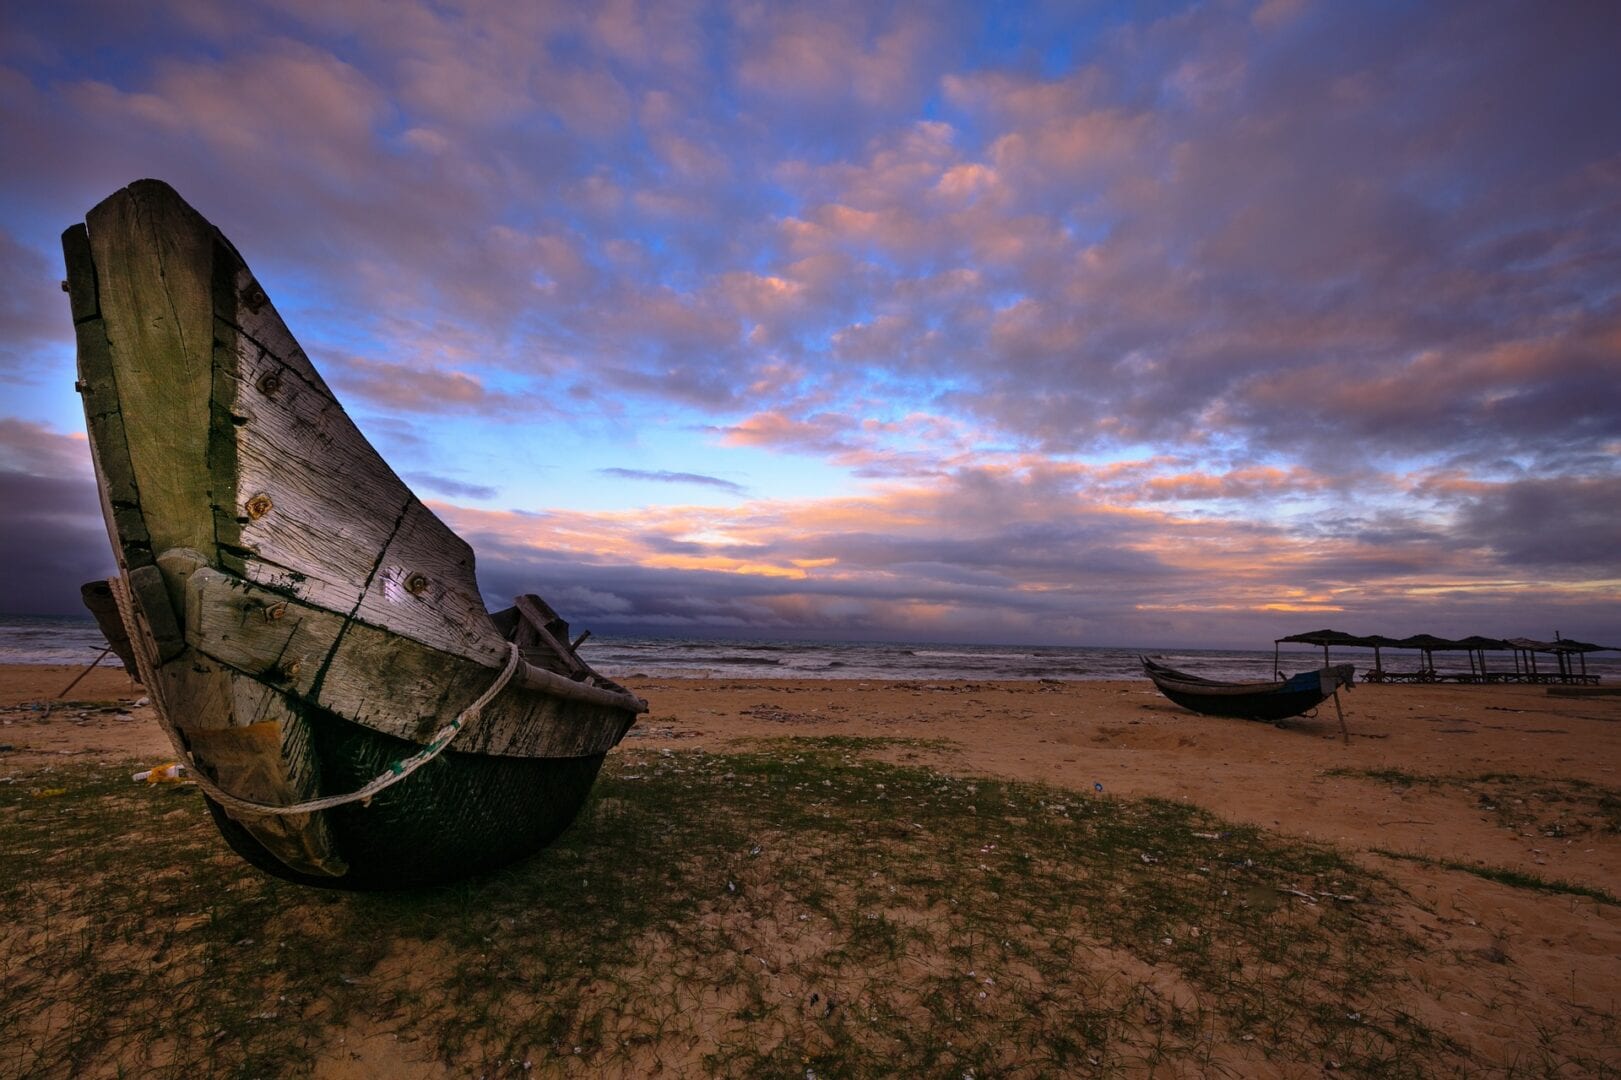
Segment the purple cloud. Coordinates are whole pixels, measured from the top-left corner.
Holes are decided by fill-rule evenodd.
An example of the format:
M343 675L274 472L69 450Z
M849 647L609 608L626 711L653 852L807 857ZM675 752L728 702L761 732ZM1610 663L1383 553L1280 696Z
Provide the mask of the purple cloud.
M741 485L721 478L695 473L660 470L642 470L614 467L596 470L599 474L631 480L673 484L687 484L710 487L736 494L744 494L747 490Z

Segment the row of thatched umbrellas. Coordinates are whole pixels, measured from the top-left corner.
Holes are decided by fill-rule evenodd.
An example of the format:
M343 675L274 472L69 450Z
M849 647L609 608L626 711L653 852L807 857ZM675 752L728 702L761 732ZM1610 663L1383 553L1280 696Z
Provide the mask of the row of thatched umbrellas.
M1369 681L1381 681L1386 678L1434 677L1434 652L1466 652L1470 658L1470 674L1448 677L1469 681L1592 682L1598 679L1587 674L1585 654L1603 651L1621 651L1621 647L1600 645L1558 637L1552 642L1524 638L1498 639L1476 635L1461 639L1446 639L1425 633L1399 639L1380 635L1358 636L1330 629L1324 629L1275 639L1275 670L1277 666L1279 644L1284 642L1317 645L1323 648L1325 666L1328 662L1330 646L1371 648L1374 652L1374 665ZM1418 673L1390 676L1383 670L1381 652L1384 648L1411 649L1422 652L1423 666ZM1515 672L1488 673L1485 654L1490 651L1513 651L1515 655ZM1557 674L1538 672L1536 660L1538 654L1554 655L1558 670Z

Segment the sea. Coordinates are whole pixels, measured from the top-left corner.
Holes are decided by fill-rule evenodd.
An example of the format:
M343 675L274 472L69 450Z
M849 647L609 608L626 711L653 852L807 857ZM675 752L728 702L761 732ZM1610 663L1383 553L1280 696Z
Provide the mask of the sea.
M695 639L601 635L591 637L581 647L581 655L602 674L621 680L659 677L888 680L1114 680L1143 678L1139 656L1150 655L1172 666L1215 679L1262 680L1273 677L1274 651L1270 642L1251 650L1088 646ZM71 616L0 616L0 663L89 665L107 645L92 619ZM1322 650L1296 647L1279 652L1277 667L1287 674L1319 667ZM1621 681L1621 653L1589 654L1587 670L1609 682ZM1354 663L1360 671L1372 666L1370 650L1336 649L1330 653L1334 663ZM1416 654L1400 650L1384 650L1386 668L1416 666ZM1438 668L1468 671L1465 655L1437 654ZM1513 669L1509 654L1487 654L1490 666Z

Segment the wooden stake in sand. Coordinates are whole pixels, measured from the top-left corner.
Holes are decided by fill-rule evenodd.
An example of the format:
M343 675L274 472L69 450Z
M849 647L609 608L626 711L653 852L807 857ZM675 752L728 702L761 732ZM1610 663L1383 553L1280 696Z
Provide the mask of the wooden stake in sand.
M113 651L113 646L109 645L73 680L57 695L57 699L63 698L93 669L108 655Z
M1342 742L1348 745L1349 739L1348 732L1340 702L1337 687L1332 696L1335 703L1336 709L1342 731Z

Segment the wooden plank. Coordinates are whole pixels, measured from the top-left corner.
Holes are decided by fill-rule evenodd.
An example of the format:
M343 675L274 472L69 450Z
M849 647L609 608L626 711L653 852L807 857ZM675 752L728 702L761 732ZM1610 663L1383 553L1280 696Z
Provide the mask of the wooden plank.
M245 262L234 250L233 278L237 300L233 322L234 328L256 348L276 358L292 376L309 385L327 398L336 400L336 396L310 360Z
M235 514L245 576L336 612L352 613L413 497L353 427L337 402L310 383L289 375L285 364L244 337L235 340L238 369L233 384L233 415L243 418L234 430L239 496Z
M354 612L356 618L372 625L387 628L428 646L496 665L504 665L508 649L483 604L474 575L474 552L466 543L413 496L383 553L375 576Z
M161 710L175 729L185 731L213 728L228 728L235 724L232 702L230 671L223 665L193 649L187 649L174 659L159 666L156 671L156 691L153 704Z
M132 678L139 682L138 670L127 629L124 625L109 582L105 580L97 580L81 585L81 600L94 618L99 629Z
M360 722L375 726L399 706L401 689L416 686L418 699L436 710L430 724L424 724L419 739L424 739L493 684L497 671L431 650L402 647L399 637L355 623L341 640L321 693L323 704L341 714L347 706ZM628 709L561 697L556 686L541 691L522 684L505 688L457 738L454 747L457 751L528 757L574 757L604 753L618 743L636 715ZM579 686L560 679L564 686Z
M86 228L80 224L63 233L63 246L71 308L74 312L78 379L100 499L111 545L122 567L137 566L152 562L150 542L141 514L113 372L111 349L99 312L96 273Z
M206 552L212 564L225 565L241 551L239 507L243 500L240 483L236 427L243 419L234 413L239 372L239 334L231 328L236 312L235 274L238 260L233 247L215 230L212 254L211 283L212 294L211 351L212 369L209 404L208 469L210 480L207 502L213 529L214 546ZM240 571L240 563L231 566Z
M417 645L398 636L205 568L192 575L188 596L187 633L193 648L300 699L387 734L423 742L493 684L499 671L477 661ZM456 750L522 757L568 757L602 753L617 743L643 705L630 695L582 685L527 666L457 738Z
M235 722L227 728L183 729L195 757L223 789L244 799L275 805L286 805L320 796L319 775L306 721L293 712L282 694L241 674L230 675L231 709ZM223 808L276 857L297 871L341 877L348 865L336 851L325 812L289 815L252 814Z
M71 313L74 324L99 316L99 307L94 266L86 225L78 224L66 229L61 236L67 275L64 281L69 296Z
M181 640L177 650L172 636L179 630L168 588L170 581L185 582L206 563L198 552L182 550L165 552L154 565L139 567L118 581L112 590L121 615L128 615L138 630L129 643L161 721L190 751L192 762L228 790L248 799L284 805L318 794L319 776L306 725L276 693L200 653ZM268 850L294 868L321 875L342 875L347 866L334 850L329 826L323 814L285 816L243 815L241 822Z
M159 593L142 606L127 575L108 582L121 618L136 631L129 638L136 665L162 723L189 751L193 762L229 790L260 801L285 804L318 793L319 778L307 727L272 691L188 647L166 663L160 660L156 635L146 621L146 610L168 610L162 571L151 565L141 568L148 593ZM319 875L341 875L347 866L333 849L329 826L323 814L270 817L259 815L241 823L270 851L296 869ZM174 574L198 563L181 553L169 552L162 557Z
M205 729L225 729L237 724L232 702L231 673L221 665L191 648L186 638L184 623L188 616L184 586L191 574L206 564L202 555L189 549L174 549L159 555L156 565L134 569L128 574L129 589L137 610L145 621L145 634L161 659L155 673L160 690L154 701L174 729L181 732ZM177 585L182 591L177 599L171 591Z
M145 621L147 632L155 646L160 664L176 658L186 647L185 638L160 570L154 564L133 568L128 574L130 592Z
M146 668L154 670L152 697L165 725L184 741L194 764L228 791L249 800L280 806L319 795L319 773L306 721L295 714L281 695L185 644L175 652L167 638L168 631L149 624L138 637L147 655ZM294 868L321 875L341 875L348 867L335 852L329 826L324 814L276 816L232 813L268 850ZM138 623L154 612L169 612L167 583L177 581L183 584L205 564L199 553L179 549L161 554L156 565L136 569L123 589ZM166 663L157 660L163 654L173 654Z
M532 594L525 594L514 599L516 609L544 649L540 665L571 677L590 678L590 670L574 654L567 643L568 625L540 598Z
M229 411L236 420L240 536L244 576L321 606L403 634L428 645L499 663L506 655L501 635L490 621L477 587L472 549L424 506L367 441L334 398L244 265L236 270L237 320L246 324L235 338L234 399ZM234 327L220 326L215 335L223 340ZM247 503L263 495L255 515Z
M205 549L213 542L213 522L206 498L210 485L207 458L212 370L212 256L215 230L164 183L143 180L109 197L90 212L87 222L99 298L134 480L153 550L177 547Z
M347 619L205 568L189 579L186 621L187 640L194 648L257 679L305 699L311 699L311 689L319 684L326 664L346 626ZM402 724L383 730L404 736L414 730L414 725Z
M490 613L490 617L498 632L508 641L516 641L515 634L526 625L520 618L515 607L510 607Z
M104 519L112 549L121 566L132 567L152 564L153 554L127 454L121 413L115 410L93 414L87 399L86 424L92 451L92 462ZM81 333L91 327L100 328L99 319L80 326ZM82 345L80 355L86 355Z

